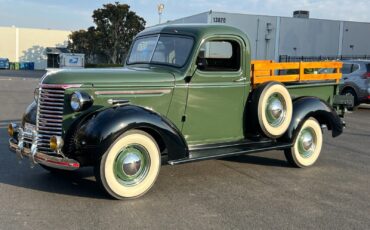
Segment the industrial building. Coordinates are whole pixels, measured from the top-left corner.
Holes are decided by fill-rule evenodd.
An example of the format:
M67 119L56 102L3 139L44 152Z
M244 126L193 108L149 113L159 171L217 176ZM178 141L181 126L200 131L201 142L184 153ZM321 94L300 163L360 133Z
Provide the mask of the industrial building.
M354 57L370 57L370 23L316 19L309 18L309 12L305 11L295 11L293 17L268 16L218 12L209 11L199 14L175 20L167 23L195 23L224 24L233 26L239 28L249 36L252 52L252 58L260 60L265 59L278 61L285 60L290 57L309 57L313 58L345 56Z
M54 30L44 29L31 29L27 28L7 27L0 27L0 58L8 58L10 62L33 62L36 69L43 69L47 68L47 47L66 47L68 43L68 37L71 31Z
M278 61L295 60L303 59L304 60L325 59L330 56L334 59L339 58L342 56L353 57L370 58L370 23L359 22L316 19L309 18L309 13L306 11L295 11L293 17L287 17L256 15L219 12L210 11L171 21L167 23L195 23L224 24L233 26L238 28L245 32L249 37L252 51L252 58L261 60L265 59ZM59 67L58 58L57 56L63 53L68 43L68 37L72 31L53 30L47 29L35 29L11 27L0 27L0 58L8 58L10 62L34 62L35 69L55 68Z

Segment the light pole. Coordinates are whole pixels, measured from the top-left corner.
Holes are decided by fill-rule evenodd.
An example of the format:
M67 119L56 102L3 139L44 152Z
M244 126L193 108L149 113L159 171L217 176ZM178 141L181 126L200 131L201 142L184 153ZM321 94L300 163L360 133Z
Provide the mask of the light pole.
M159 3L161 4L158 4L157 8L159 16L159 24L161 24L161 19L164 8L164 4L163 3Z

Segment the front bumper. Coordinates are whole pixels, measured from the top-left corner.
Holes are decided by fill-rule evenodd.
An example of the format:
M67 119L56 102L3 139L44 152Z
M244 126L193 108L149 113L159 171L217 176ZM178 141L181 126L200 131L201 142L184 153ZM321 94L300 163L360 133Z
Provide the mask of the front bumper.
M31 149L24 147L21 148L18 144L18 140L17 142L14 138L10 138L12 139L9 139L9 148L12 152L16 153L19 158L28 157L31 161L32 165L34 163L38 163L46 166L59 169L72 171L77 169L80 167L80 163L75 160L64 157L53 156L49 155L36 151L32 152Z

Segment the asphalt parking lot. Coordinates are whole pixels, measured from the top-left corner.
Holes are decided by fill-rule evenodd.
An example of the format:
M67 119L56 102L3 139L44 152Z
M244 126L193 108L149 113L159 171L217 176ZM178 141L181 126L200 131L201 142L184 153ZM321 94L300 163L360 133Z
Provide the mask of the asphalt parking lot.
M303 169L290 168L285 160L282 152L274 151L219 160L214 160L176 166L163 166L158 180L150 192L141 198L127 201L112 200L97 188L91 169L87 168L65 176L55 176L37 166L31 170L26 160L19 164L15 156L8 151L6 127L9 121L19 121L25 108L33 99L33 91L38 83L38 78L8 76L4 73L0 80L0 229L139 229L267 229L370 229L370 106L365 106L346 117L347 128L344 134L333 140L329 133L325 132L325 142L320 159L314 167Z

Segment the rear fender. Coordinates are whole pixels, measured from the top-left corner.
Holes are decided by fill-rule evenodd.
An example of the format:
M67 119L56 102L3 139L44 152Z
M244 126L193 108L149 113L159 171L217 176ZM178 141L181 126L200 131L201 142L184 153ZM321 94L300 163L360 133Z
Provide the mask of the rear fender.
M332 131L332 136L335 137L339 136L343 131L343 124L340 118L336 112L329 104L322 100L318 98L314 97L301 97L293 100L293 111L292 120L290 125L288 129L282 138L279 139L282 141L288 141L292 143L297 133L296 131L302 126L304 121L310 117L314 118L322 125L327 125L328 129Z
M146 131L150 134L159 142L163 142L163 143L168 151L168 159L172 160L184 158L188 156L188 147L183 137L180 132L170 121L159 114L141 107L132 105L126 105L118 107L106 109L96 114L86 121L77 132L75 141L76 149L81 152L84 156L89 156L94 163L98 159L108 150L110 146L120 135L129 130L134 129L138 129Z

